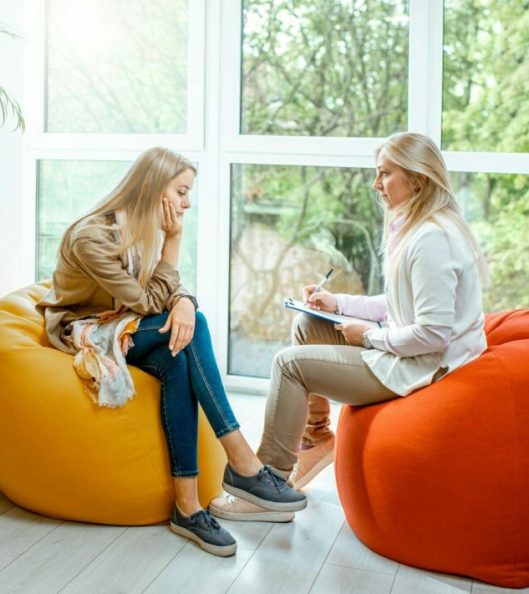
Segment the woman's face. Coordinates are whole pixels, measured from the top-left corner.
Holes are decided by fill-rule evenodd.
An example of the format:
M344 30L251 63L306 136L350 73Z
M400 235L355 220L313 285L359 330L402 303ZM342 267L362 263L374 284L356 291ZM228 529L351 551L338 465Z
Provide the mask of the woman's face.
M378 191L387 208L394 209L407 202L411 197L415 190L414 185L403 169L388 159L383 150L378 155L376 166L376 177L372 187Z
M195 177L194 170L188 169L171 180L167 185L162 194L162 199L166 198L171 206L173 205L178 218L182 218L186 210L190 208L190 195Z

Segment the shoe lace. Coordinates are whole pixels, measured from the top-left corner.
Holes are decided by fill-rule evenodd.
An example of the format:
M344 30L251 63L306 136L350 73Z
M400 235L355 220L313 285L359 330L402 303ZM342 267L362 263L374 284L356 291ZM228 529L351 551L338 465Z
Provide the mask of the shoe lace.
M204 509L199 515L197 519L202 526L207 529L208 528L215 530L220 529L220 526L213 516Z
M285 487L286 481L274 474L269 465L264 465L260 472L261 478L273 484L279 493Z

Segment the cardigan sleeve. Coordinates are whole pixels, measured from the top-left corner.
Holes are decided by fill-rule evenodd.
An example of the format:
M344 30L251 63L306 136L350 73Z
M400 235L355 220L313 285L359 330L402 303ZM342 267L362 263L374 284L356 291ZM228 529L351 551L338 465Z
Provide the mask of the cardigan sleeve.
M166 309L169 298L178 292L180 285L178 272L166 262L160 261L155 268L151 277L145 286L125 270L119 257L109 254L109 247L107 242L102 238L87 234L79 236L71 243L71 255L82 272L94 280L103 290L107 292L118 302L133 311L141 315L151 315L160 313Z

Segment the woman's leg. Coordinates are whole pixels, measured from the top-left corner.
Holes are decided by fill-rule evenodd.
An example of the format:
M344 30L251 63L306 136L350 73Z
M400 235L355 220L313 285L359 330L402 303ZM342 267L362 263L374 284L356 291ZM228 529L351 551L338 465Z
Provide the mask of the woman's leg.
M230 556L236 552L236 542L231 535L216 522L207 511L202 509L198 499L197 486L197 439L198 407L196 399L193 394L189 377L187 354L183 351L173 357L168 348L168 337L158 332L165 322L167 315L151 316L143 319L134 338L135 344L126 357L128 362L161 379L161 399L160 404L162 424L165 433L174 485L175 505L171 518L170 527L173 532L195 541L205 550L215 555Z
M133 336L134 346L126 357L128 362L139 367L161 379L162 383L162 417L172 460L176 463L176 448L187 453L187 467L183 473L175 465L172 469L173 476L196 475L196 446L197 400L201 405L216 435L220 440L227 454L229 463L243 474L256 474L262 465L240 432L239 426L227 398L214 355L206 320L202 313L197 312L194 336L190 344L173 359L168 347L170 333L160 333L159 329L164 325L168 314L165 312L158 315L145 317L141 322L137 332ZM183 432L188 436L181 445ZM194 469L190 467L194 455ZM194 450L189 446L192 440L194 444Z
M337 331L331 323L306 314L298 314L293 321L291 331L291 341L293 345L326 344L345 345L346 343L342 333ZM301 442L301 449L310 448L322 443L333 437L330 427L330 404L328 399L316 393L310 393L308 401L308 412L306 425Z
M270 389L267 403L264 432L257 454L261 460L286 474L290 472L297 458L299 446L306 424L308 409L308 395L312 392L340 402L356 405L365 405L389 400L397 396L378 381L361 357L362 348L342 345L305 345L290 347L282 350L274 359Z
M128 362L145 367L150 366L153 373L165 378L161 384L171 396L174 408L174 417L169 410L166 421L168 445L175 455L180 451L179 436L183 430L189 438L185 441L188 449L193 437L194 453L196 461L196 400L200 403L208 420L226 452L229 465L224 477L224 488L235 490L242 496L251 489L253 502L261 501L271 509L289 510L302 508L305 504L305 499L284 484L278 483L263 466L242 435L226 395L214 355L206 320L202 313L197 312L194 335L188 346L174 358L168 349L169 333L160 334L158 330L165 322L167 314L145 318L132 338L135 344L127 357ZM190 386L182 403L178 402L182 378L188 378ZM194 475L197 471L188 465L184 470L180 469L177 476ZM187 425L191 417L190 404L194 400L193 433L189 432ZM180 359L181 365L175 363L173 374L170 378L168 372L172 361ZM149 364L150 351L156 353L156 365ZM178 411L180 406L186 407L186 414L183 418ZM163 365L159 364L158 358L163 359Z
M176 504L182 513L188 515L201 509L197 494L197 437L198 409L196 400L192 393L189 379L187 357L183 351L173 358L167 346L163 345L154 348L138 359L133 347L126 360L159 379L161 383L160 414L169 456L171 474L174 480L175 496Z

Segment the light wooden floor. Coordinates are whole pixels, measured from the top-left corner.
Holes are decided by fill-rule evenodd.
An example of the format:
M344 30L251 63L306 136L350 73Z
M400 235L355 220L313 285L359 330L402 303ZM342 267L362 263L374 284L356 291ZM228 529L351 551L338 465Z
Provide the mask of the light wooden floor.
M224 559L207 554L191 543L173 534L164 526L126 528L61 522L31 514L17 507L0 494L0 593L43 594L62 592L77 594L130 593L246 593L259 594L286 593L431 594L514 592L529 594L529 589L512 590L493 587L467 579L413 569L377 555L362 545L347 526L337 497L332 467L328 467L306 490L310 505L289 524L281 524L222 522L238 540L238 552L235 557ZM263 419L264 397L232 395L231 400L247 437L254 448L258 443ZM333 411L334 421L338 413L337 406Z

